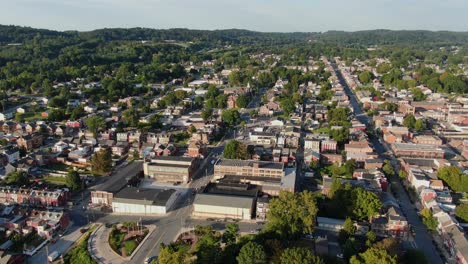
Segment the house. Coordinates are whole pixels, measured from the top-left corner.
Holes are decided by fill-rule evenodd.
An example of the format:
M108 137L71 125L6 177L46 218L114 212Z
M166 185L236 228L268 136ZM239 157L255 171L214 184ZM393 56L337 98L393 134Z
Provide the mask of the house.
M43 141L43 137L41 134L37 133L33 134L27 135L26 136L22 136L17 140L17 144L21 149L21 147L27 149L25 150L29 151L33 149L38 148L41 146L42 146Z
M328 152L331 153L336 153L337 149L337 142L333 140L323 140L321 143L321 152L324 153Z
M187 152L188 156L195 158L197 157L204 156L206 152L206 147L202 142L193 140L191 141L190 141Z
M17 148L8 148L3 150L3 154L5 154L7 156L8 160L9 163L13 163L19 160L20 156L19 149Z

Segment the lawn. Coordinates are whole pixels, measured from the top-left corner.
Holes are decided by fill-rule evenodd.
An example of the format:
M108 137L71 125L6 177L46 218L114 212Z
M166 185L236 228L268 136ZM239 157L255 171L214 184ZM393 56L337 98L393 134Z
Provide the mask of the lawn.
M52 184L60 185L64 185L66 184L66 180L65 177L55 176L46 176L45 178L44 176L44 181L48 182Z
M26 113L21 115L22 118L26 121L41 120L43 119L40 112L28 112Z

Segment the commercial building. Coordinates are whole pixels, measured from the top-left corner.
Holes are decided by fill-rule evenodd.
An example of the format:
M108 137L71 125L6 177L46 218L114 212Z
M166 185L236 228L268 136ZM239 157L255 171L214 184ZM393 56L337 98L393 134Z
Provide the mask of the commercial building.
M113 196L112 209L114 213L137 214L165 214L168 212L178 196L177 190L169 189L165 190L161 189L141 189L134 187L128 187L123 189Z
M400 157L407 157L430 158L444 158L446 152L441 148L437 146L433 145L422 144L400 143L396 143L392 144L392 148L395 154Z
M144 174L145 178L150 178L156 181L162 182L185 183L189 182L195 171L198 163L198 159L190 157L170 156L158 156L153 158L150 162L145 162L143 166Z
M95 205L99 205L112 206L114 195L120 191L127 186L136 184L138 182L138 178L143 175L143 162L139 161L135 161L122 168L115 174L109 177L107 181L95 187L95 188L91 193L91 203Z
M244 220L250 220L253 214L255 203L255 197L246 197L225 195L215 194L204 194L197 194L193 204L193 217L230 218Z
M284 164L280 162L259 161L253 160L242 160L220 159L214 167L214 178L219 179L223 178L227 175L250 176L259 177L278 178L278 179L284 176Z

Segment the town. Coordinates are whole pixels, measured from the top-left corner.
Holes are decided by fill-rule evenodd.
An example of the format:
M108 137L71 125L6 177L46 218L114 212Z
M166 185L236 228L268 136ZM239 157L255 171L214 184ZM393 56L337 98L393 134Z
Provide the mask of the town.
M188 263L267 263L333 263L376 263L371 259L379 259L386 263L468 263L468 243L465 230L468 226L468 107L467 56L460 62L454 57L466 51L466 47L450 46L443 51L454 61L436 63L421 59L418 54L397 60L375 46L364 50L372 56L335 54L324 51L302 51L247 49L240 55L228 44L191 60L189 51L181 58L175 58L187 43L175 40L157 44L149 41L130 41L135 48L150 52L151 62L126 62L118 65L60 69L64 75L39 82L25 72L16 77L14 63L1 64L0 83L3 110L0 114L0 215L0 247L2 263ZM22 50L23 44L4 46L9 49ZM287 262L298 256L308 262Z

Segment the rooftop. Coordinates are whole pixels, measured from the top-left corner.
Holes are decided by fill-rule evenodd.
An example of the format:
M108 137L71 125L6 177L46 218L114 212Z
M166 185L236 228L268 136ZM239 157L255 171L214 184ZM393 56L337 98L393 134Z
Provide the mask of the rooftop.
M253 203L255 198L247 197L242 197L230 195L208 194L197 194L194 201L194 205L202 205L221 206L225 207L246 208L252 208Z
M254 167L254 164L258 164L260 169L261 168L265 168L272 169L283 170L284 164L280 162L261 161L247 160L243 160L225 159L221 159L217 162L216 166L228 166L249 167Z
M114 197L114 202L130 203L146 205L156 205L165 206L170 197L177 191L173 189L140 189L136 187L127 187L118 192Z
M143 171L143 161L135 161L130 163L126 166L118 170L116 174L109 176L109 179L105 182L95 187L97 190L102 191L115 193L117 192L127 185L127 180L136 176Z

